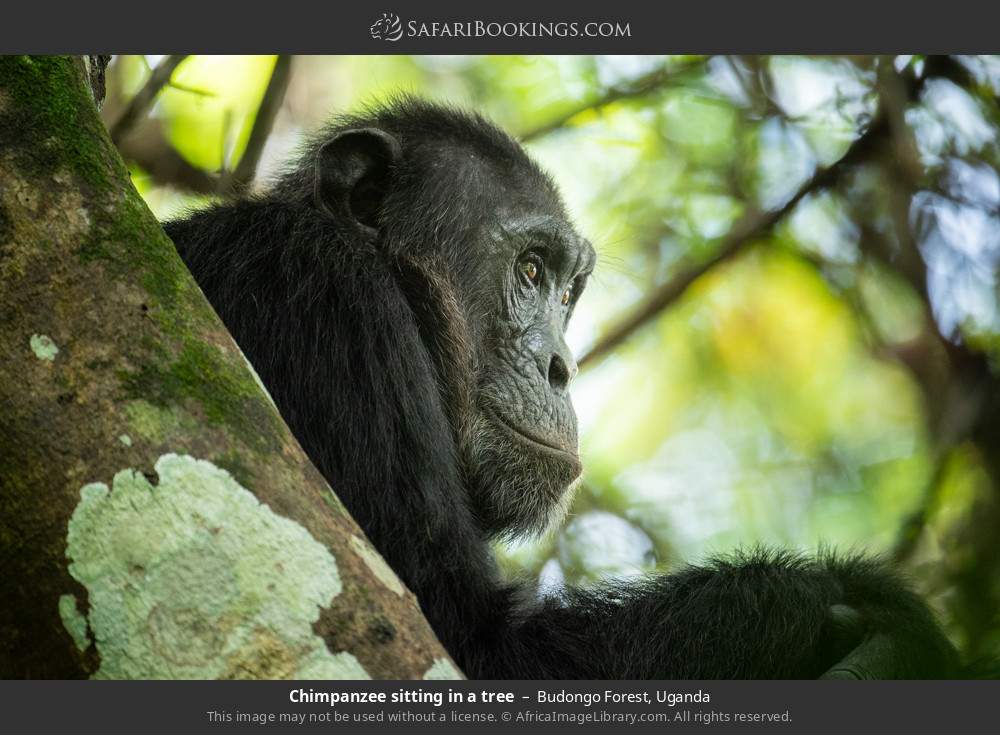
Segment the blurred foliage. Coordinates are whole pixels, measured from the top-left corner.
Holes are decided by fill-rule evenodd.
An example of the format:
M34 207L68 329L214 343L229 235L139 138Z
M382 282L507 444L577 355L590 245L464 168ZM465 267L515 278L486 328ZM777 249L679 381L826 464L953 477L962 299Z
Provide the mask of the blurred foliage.
M930 77L933 59L918 57L368 57L295 57L291 82L261 159L257 185L264 186L305 135L333 114L404 91L480 110L526 141L531 152L554 175L576 220L601 251L601 264L570 328L570 345L582 355L650 293L713 258L723 237L745 217L781 207L823 167L833 166L880 116L890 118L890 133L838 185L813 187L775 226L741 244L737 255L709 268L609 356L588 365L574 386L586 475L564 530L501 550L508 568L541 575L542 589L671 567L740 545L767 543L809 550L825 545L896 554L937 602L955 637L971 654L998 647L1000 588L996 447L989 415L996 380L966 391L957 355L993 363L1000 344L997 267L1000 256L1000 184L997 128L1000 58L951 59L945 73ZM169 145L191 166L214 173L232 169L243 152L274 63L273 57L190 57L178 68L150 114ZM168 216L205 199L136 166L135 182L158 215ZM118 57L111 70L108 120L141 85L156 57ZM890 104L894 82L915 89L912 100ZM915 165L902 174L906 150L914 150Z

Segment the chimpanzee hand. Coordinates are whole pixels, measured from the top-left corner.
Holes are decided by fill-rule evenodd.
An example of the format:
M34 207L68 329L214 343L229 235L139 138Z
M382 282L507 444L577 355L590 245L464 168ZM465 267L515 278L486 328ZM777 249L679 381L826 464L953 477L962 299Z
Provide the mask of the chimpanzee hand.
M830 616L824 636L824 649L837 661L819 678L867 680L913 678L942 678L957 675L957 655L952 647L936 629L928 627L917 630L907 629L896 631L878 629L861 611L847 605L839 604L830 607Z

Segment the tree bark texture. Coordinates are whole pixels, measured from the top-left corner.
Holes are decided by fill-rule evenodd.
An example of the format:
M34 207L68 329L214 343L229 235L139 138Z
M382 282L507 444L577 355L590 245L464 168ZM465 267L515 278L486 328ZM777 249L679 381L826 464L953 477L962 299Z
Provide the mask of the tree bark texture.
M241 354L135 189L97 114L87 66L79 57L0 57L0 677L197 678L440 678L461 676L436 639L414 599L377 554L294 439Z

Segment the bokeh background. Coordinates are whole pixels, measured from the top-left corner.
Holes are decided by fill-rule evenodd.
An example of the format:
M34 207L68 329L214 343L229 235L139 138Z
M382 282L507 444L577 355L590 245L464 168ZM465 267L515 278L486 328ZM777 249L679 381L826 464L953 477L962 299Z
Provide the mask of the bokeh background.
M482 111L518 137L556 179L576 220L600 251L600 263L568 335L582 366L574 390L586 473L566 525L553 534L500 549L508 573L537 576L541 594L555 594L562 585L673 568L742 546L777 544L807 551L828 546L882 553L900 563L937 608L955 641L970 658L1000 651L1000 311L997 270L1000 253L1000 57L911 57L430 57L120 56L110 66L105 118L143 196L161 218L220 196L266 187L306 134L332 115L404 91Z

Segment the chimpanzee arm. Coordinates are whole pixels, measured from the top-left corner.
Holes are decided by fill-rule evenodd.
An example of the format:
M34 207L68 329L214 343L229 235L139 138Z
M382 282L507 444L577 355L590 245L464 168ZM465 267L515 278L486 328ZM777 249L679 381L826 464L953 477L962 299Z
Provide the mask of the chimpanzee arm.
M872 558L823 556L817 559L762 551L734 557L621 586L607 585L591 591L570 591L560 604L549 600L512 629L528 648L542 649L542 655L521 651L527 662L538 661L548 675L605 678L731 678L942 678L957 674L957 657L926 606L887 568ZM561 658L550 659L544 650L558 644L564 647ZM484 676L505 674L489 671L490 662L483 656ZM532 663L524 664L519 674L530 675Z

